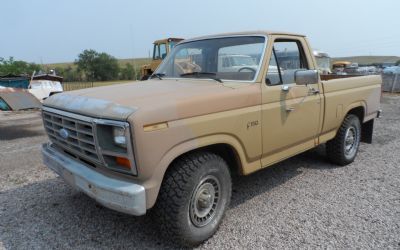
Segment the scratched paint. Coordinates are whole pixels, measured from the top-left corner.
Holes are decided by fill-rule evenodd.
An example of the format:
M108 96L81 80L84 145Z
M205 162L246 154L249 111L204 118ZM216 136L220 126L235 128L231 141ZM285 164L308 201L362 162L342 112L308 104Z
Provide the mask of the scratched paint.
M106 100L89 97L63 93L52 96L45 101L44 105L49 107L60 108L67 111L78 113L94 117L114 119L117 120L126 120L126 118L138 109L135 107L129 107L125 106Z

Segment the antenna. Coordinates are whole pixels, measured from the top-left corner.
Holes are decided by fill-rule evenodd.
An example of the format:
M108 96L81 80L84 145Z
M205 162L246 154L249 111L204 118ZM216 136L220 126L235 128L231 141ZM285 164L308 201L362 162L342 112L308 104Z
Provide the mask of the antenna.
M36 70L34 70L31 76L31 78L29 82L28 89L31 88L31 83L35 74L36 74Z
M131 50L132 54L132 60L134 72L134 78L135 82L137 80L137 76L136 63L134 57L134 44L133 40L134 42L133 30L132 23L130 26L130 32L131 42L132 48L131 46L132 52Z

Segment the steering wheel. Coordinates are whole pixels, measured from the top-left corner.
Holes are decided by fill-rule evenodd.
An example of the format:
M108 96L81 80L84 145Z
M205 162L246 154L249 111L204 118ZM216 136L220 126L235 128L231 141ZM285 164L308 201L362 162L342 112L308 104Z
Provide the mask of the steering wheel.
M256 73L256 70L254 68L248 67L243 67L239 69L238 72L242 72L244 70L248 70L254 73Z

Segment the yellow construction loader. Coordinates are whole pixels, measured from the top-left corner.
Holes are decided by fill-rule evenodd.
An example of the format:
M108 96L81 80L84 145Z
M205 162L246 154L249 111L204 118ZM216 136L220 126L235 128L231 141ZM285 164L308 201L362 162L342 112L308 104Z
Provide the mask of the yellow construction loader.
M141 68L141 80L147 80L149 77L156 69L162 61L177 43L183 40L182 38L167 38L165 39L157 40L152 44L154 44L153 55L152 60L150 64L143 65Z

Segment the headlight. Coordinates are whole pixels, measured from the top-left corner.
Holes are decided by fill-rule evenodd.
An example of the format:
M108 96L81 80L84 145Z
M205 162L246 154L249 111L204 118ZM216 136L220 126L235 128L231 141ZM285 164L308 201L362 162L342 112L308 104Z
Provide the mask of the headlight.
M98 144L98 151L100 155L100 159L104 165L106 167L114 171L120 172L126 174L137 175L137 170L135 162L133 146L131 139L131 131L129 123L125 122L106 120L101 119L97 119L93 122L96 124L96 141Z
M123 127L113 127L113 140L116 145L123 148L127 148L127 144L125 128Z

